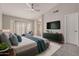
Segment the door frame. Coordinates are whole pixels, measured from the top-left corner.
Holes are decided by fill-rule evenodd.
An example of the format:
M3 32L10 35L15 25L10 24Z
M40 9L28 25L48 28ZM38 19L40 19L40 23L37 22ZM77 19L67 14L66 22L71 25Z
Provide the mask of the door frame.
M64 15L64 43L67 43L66 37L67 39L66 29L67 31L66 26L67 28L66 23L67 23L66 19L67 15Z

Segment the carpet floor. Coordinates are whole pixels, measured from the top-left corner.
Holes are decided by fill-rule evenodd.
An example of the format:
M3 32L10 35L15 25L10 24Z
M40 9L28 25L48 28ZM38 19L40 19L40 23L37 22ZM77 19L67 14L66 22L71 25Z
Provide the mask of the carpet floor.
M75 45L71 44L63 44L65 45L61 45L63 46L59 49L53 54L51 55L54 56L79 56L79 47Z
M50 42L49 48L40 54L36 55L39 56L50 56L58 50L61 46L62 45L52 42Z

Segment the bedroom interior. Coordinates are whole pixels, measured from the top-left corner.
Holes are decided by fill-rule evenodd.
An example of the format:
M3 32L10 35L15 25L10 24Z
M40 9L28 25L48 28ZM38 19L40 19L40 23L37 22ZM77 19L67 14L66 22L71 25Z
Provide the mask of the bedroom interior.
M79 19L78 21L79 17L78 18L79 14L79 3L0 3L0 56L79 56L79 25L78 27L79 23Z

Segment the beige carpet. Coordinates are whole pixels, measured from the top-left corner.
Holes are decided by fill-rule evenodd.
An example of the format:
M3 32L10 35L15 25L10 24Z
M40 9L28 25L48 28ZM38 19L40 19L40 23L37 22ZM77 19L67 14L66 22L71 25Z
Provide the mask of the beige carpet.
M63 44L65 45L61 45L63 46L53 54L51 55L54 56L79 56L79 46L78 46L71 44Z
M45 51L38 55L36 56L50 56L58 50L61 46L62 45L52 42L50 42L50 44L49 48Z

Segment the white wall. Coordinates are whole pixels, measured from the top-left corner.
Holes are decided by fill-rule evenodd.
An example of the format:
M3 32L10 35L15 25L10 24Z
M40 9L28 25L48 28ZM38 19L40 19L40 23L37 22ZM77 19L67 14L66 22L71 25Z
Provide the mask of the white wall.
M59 30L51 30L54 32L58 32L64 34L64 15L72 13L77 12L79 11L79 7L78 9L79 4L72 3L68 4L69 3L62 3L64 4L60 4L56 6L50 11L44 15L44 20L43 18L44 22L44 31L42 32L46 32L46 23L48 22L57 21L55 20L60 20L61 22L61 29ZM60 10L59 11L58 13L54 13L52 12L56 10Z
M2 13L0 13L0 29L2 29Z
M2 11L0 6L0 31L2 28Z

